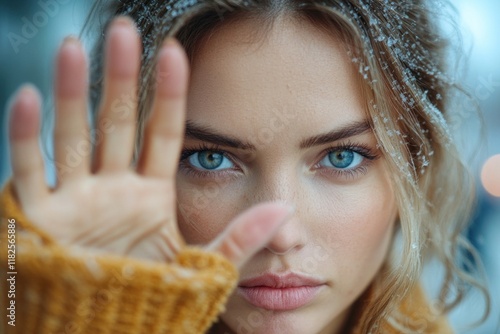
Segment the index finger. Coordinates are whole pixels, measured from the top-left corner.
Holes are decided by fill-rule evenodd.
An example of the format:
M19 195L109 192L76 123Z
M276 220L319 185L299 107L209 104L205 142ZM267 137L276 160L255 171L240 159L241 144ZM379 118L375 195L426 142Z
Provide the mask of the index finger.
M168 39L158 55L156 92L151 115L145 133L145 139L138 167L139 172L147 176L174 178L177 168L184 132L189 69L187 57L179 43L173 39Z

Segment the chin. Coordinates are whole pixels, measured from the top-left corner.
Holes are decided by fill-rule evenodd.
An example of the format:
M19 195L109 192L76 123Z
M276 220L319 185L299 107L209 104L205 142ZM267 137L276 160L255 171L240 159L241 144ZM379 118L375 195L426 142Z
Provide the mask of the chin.
M222 316L222 320L232 333L243 334L280 334L284 333L291 334L317 334L328 325L323 323L317 318L322 318L326 315L319 315L318 312L324 313L325 312L317 309L305 308L301 308L293 310L280 311L268 310L251 306L246 306L244 311L239 312L235 312L230 309ZM217 331L212 333L222 334L231 333L227 331Z

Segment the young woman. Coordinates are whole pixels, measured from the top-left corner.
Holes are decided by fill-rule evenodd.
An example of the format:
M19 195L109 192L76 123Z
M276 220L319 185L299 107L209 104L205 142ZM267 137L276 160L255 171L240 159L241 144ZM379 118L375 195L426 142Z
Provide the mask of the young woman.
M17 255L16 327L6 325L7 330L22 333L202 333L451 333L443 314L461 298L461 282L476 284L455 259L458 252L469 244L459 236L471 212L472 182L452 143L447 127L447 97L454 87L443 66L444 40L439 36L434 13L443 10L423 1L164 1L114 1L106 8L98 4L93 12L108 15L106 33L98 41L92 67L92 132L87 122L87 62L78 39L66 38L57 56L55 92L56 123L54 133L57 186L48 189L38 142L40 100L34 88L26 85L17 92L12 108L10 132L13 178L4 191L2 216L16 229ZM418 285L422 264L429 254L441 260L446 270L443 288L436 302L430 303Z

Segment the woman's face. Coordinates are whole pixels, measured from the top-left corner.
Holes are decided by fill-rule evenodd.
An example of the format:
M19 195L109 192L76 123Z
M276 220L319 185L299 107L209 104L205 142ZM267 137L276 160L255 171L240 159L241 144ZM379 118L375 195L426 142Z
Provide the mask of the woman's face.
M231 296L221 320L233 331L240 333L336 333L348 314L350 307L371 282L385 260L391 241L396 212L395 200L384 161L368 123L357 75L345 49L337 39L307 23L284 17L278 20L268 33L253 39L249 35L259 29L259 24L251 21L241 21L223 26L202 43L193 60L187 114L187 129L182 160L177 179L180 229L188 243L205 244L217 236L236 215L262 201L285 201L295 206L295 214L278 232L268 245L247 262L240 272L240 285ZM288 274L288 280L283 279L284 286L269 287Z

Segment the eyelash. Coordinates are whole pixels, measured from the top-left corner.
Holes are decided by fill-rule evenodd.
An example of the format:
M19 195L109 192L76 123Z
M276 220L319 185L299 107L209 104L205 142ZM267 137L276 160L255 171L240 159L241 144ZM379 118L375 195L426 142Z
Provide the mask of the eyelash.
M221 149L220 146L213 144L208 144L204 143L199 145L192 149L186 149L181 152L180 164L179 166L187 175L202 178L215 178L213 177L221 178L231 177L232 171L226 171L228 170L212 172L214 171L206 171L200 170L190 165L187 160L192 154L204 151L212 151L221 154L225 157L230 160L234 163L234 159L230 155L229 153Z
M357 166L351 169L340 169L321 167L317 167L322 169L322 173L326 173L328 175L332 175L338 178L339 177L349 179L353 179L360 174L364 175L367 173L368 169L372 162L378 159L381 156L375 152L370 148L362 144L355 144L349 141L331 147L324 150L321 156L322 157L320 161L327 155L331 153L336 151L349 150L358 154L363 157L363 161ZM316 166L320 163L318 162L313 166Z
M313 166L317 166L324 157L332 152L343 150L349 150L362 156L363 160L359 166L351 169L339 169L323 167L317 167L318 169L322 169L322 173L326 173L338 177L342 177L348 179L352 179L361 174L365 175L371 163L380 157L380 156L367 146L360 144L356 144L349 142L345 142L326 149L322 152L321 159ZM216 171L206 171L200 170L190 165L186 160L192 155L204 151L211 151L219 153L236 165L233 159L229 153L223 150L218 145L202 143L192 149L188 149L182 150L180 162L179 166L181 170L188 175L200 178L224 178L233 176L234 169L230 170ZM235 170L239 170L237 166Z

